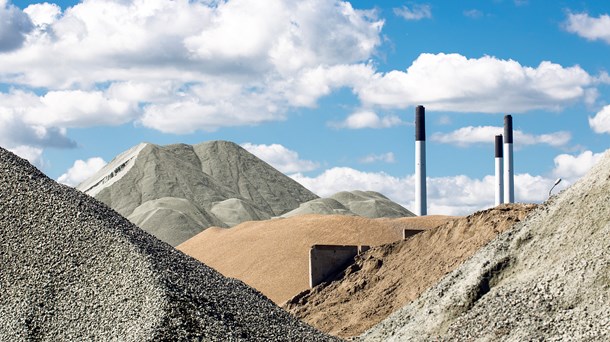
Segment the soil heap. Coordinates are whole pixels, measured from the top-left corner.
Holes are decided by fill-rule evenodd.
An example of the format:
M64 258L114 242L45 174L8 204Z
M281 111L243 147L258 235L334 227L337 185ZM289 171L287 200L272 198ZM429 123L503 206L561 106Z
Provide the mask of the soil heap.
M606 152L599 163L582 179L541 206L525 220L497 238L415 300L361 336L363 341L492 340L565 340L610 341L610 152Z
M266 219L283 214L296 208L302 203L318 198L315 194L234 143L225 141L212 141L195 145L177 144L165 146L143 143L123 152L101 170L81 184L77 188L103 202L140 227L162 240L175 246L211 226L228 227L247 221Z
M357 257L356 262L350 267L334 282L322 284L291 299L284 307L294 315L323 331L342 337L357 336L416 298L425 290L436 283L443 276L457 267L480 248L496 236L527 216L534 205L513 204L500 206L476 213L464 218L458 218L407 239L374 248Z
M435 227L453 218L445 216L412 217L393 219L372 219L354 216L334 215L304 215L287 218L243 223L230 229L209 228L176 248L214 268L226 276L237 278L260 291L278 304L283 302L309 288L309 251L311 246L315 244L348 245L365 245L374 246L401 240L403 229L427 229Z
M0 147L0 327L0 341L38 340L59 341L107 340L135 341L184 340L262 341L279 340L327 341L332 339L294 318L256 291L237 280L226 278L207 266L185 255L143 231L100 202L72 188L58 184L44 175L24 160Z

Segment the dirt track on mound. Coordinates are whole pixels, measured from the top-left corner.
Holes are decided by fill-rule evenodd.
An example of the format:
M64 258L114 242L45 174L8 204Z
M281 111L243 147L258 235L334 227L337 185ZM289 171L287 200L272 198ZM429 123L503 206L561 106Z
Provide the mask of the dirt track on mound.
M446 274L454 269L500 233L510 228L515 223L525 218L535 205L514 204L501 206L476 213L464 218L453 220L408 239L371 249L357 258L357 262L346 270L343 279L316 287L310 291L292 299L284 307L294 315L323 331L342 337L356 336L373 326L395 311L416 298L425 290L434 284Z

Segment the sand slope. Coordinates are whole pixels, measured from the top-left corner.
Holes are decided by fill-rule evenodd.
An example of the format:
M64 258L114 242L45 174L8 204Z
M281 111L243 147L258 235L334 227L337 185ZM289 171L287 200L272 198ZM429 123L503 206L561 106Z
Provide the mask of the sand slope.
M503 205L496 208L476 213L467 217L457 219L419 234L409 239L371 249L359 257L356 263L346 270L343 279L327 284L323 284L291 300L284 307L296 316L324 331L343 337L357 336L415 298L426 289L438 281L442 276L451 271L499 233L507 229L527 215L534 205Z
M364 341L404 341L455 340L484 341L499 340L610 341L610 152L606 152L598 164L582 179L541 206L525 220L498 237L410 304L401 309L363 335Z
M237 280L224 277L212 269L183 254L138 228L104 204L72 188L58 184L45 176L26 161L0 147L0 291L0 341L169 341L199 340L214 341L333 340L294 318L256 291Z
M243 223L230 229L209 228L176 248L214 268L226 276L239 279L260 291L276 303L281 303L308 288L309 252L310 247L315 244L334 244L379 245L402 239L402 228L417 228L424 229L434 227L452 218L443 216L416 217L393 219L371 219L359 217L332 215L305 215L288 218Z

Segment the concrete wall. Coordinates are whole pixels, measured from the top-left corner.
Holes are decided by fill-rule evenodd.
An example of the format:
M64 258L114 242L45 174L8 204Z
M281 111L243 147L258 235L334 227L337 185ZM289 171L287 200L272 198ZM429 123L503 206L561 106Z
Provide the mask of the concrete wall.
M406 239L411 237L419 233L424 231L425 230L411 229L404 229L403 232L403 239Z
M313 245L310 250L309 271L309 279L310 287L313 287L323 282L342 271L349 265L353 263L355 256L369 248L368 246L331 245Z

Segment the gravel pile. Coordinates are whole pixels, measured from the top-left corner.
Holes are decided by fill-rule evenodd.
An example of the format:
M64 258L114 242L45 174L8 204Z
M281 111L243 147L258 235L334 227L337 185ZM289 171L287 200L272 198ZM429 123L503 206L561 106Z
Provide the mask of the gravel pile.
M332 339L293 318L259 293L237 280L229 279L144 232L103 204L77 190L55 183L22 159L0 148L0 295L0 341L38 340L119 340L123 341L172 340L254 341L287 340L327 341Z
M610 335L610 152L607 152L600 162L582 179L567 190L549 200L526 219L493 241L417 299L371 329L361 336L363 341L492 340L522 341L527 340L548 340L609 341Z

